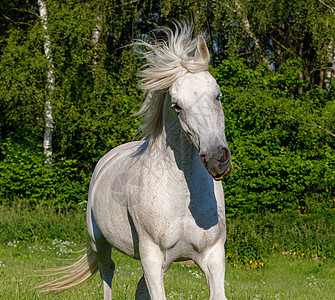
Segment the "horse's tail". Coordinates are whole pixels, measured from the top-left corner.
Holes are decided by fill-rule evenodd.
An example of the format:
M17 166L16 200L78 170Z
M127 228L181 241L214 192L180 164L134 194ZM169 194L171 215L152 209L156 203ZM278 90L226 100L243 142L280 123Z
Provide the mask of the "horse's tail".
M50 276L62 274L66 274L59 278L54 280L35 287L43 292L52 293L56 293L65 291L74 287L82 283L88 279L96 273L98 269L98 262L96 258L92 248L90 246L86 253L78 261L71 265L47 270L45 270L49 273L45 276Z

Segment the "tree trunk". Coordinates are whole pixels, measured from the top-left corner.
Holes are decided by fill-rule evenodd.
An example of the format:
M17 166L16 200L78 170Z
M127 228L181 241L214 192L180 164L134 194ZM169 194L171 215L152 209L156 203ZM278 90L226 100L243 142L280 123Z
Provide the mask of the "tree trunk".
M303 42L300 42L299 47L299 56L303 61ZM298 76L299 81L301 81L301 83L304 79L304 73L303 69L302 69ZM299 86L298 88L298 92L301 96L303 94L304 90L303 86Z
M92 43L94 47L94 56L92 60L93 68L93 74L95 74L97 64L98 50L98 44L102 34L102 17L101 13L98 13L97 16L96 21L92 34Z
M335 53L334 38L332 37L330 42L328 46L328 52L327 54L328 64L324 72L324 80L323 85L326 90L329 91L330 84L332 79L335 80ZM330 10L333 15L335 16L335 8L327 4L322 0L319 0L320 4L321 3ZM328 27L328 17L326 22Z
M45 104L45 128L43 145L44 149L45 160L45 164L50 167L52 166L52 142L53 124L52 103L52 99L54 88L55 79L54 78L54 68L53 61L51 55L50 37L47 32L48 28L47 15L46 2L43 0L38 0L39 10L40 15L44 31L44 52L49 63L49 67L47 77L47 83L46 90L47 88L47 93Z
M333 42L334 41L331 41L328 47L328 56L327 54L328 64L326 69L325 70L324 87L328 92L329 90L332 79L334 79L335 73L335 48Z
M242 24L245 31L249 36L253 42L253 44L256 50L260 53L261 57L261 62L266 66L269 71L273 72L274 70L269 61L267 57L264 56L258 39L251 29L250 23L246 15L243 11L238 1L234 1L235 6L237 15L241 18Z

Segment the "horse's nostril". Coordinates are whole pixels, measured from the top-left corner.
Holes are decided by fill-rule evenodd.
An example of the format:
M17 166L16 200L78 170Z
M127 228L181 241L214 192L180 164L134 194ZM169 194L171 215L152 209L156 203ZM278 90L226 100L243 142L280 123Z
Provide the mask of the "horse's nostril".
M204 164L208 163L207 162L206 155L207 157L206 153L200 153L199 155L200 161Z
M221 157L222 161L227 162L225 161L229 160L230 156L229 150L225 147L221 147L222 155Z

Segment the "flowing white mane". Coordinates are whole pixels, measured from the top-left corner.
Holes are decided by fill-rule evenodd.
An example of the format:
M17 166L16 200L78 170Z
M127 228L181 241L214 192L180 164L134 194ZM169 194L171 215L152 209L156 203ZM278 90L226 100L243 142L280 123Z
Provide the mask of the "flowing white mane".
M164 100L169 87L171 87L174 82L187 73L196 73L208 70L208 60L194 60L194 53L197 47L198 37L192 39L193 27L186 23L175 23L175 31L164 27L159 30L167 35L167 42L158 42L155 40L153 44L142 41L137 41L136 45L141 46L145 49L140 52L147 62L142 70L137 74L140 79L139 86L145 93L145 99L140 109L135 116L145 116L142 124L140 128L142 137L147 137L151 134L153 138L161 133L162 127L162 115Z

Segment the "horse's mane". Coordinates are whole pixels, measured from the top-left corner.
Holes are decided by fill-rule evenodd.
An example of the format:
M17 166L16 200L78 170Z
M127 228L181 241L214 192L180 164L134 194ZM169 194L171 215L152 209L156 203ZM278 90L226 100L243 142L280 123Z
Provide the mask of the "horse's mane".
M162 130L162 115L165 96L174 82L187 73L196 73L208 70L208 61L194 61L194 52L197 46L197 37L192 39L193 30L193 26L187 23L174 22L175 31L165 27L159 29L159 31L167 35L167 42L158 42L154 38L153 43L149 43L142 41L138 41L134 44L142 48L140 53L146 59L146 63L143 68L137 75L141 79L138 86L144 91L145 99L136 116L145 116L140 128L142 137L146 138L151 134L152 138L158 137Z

